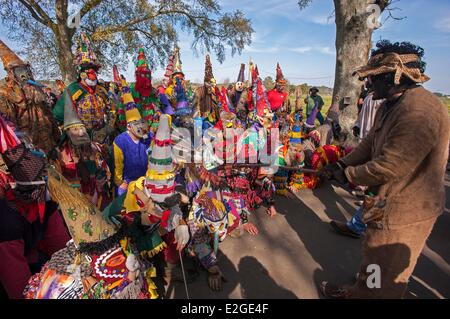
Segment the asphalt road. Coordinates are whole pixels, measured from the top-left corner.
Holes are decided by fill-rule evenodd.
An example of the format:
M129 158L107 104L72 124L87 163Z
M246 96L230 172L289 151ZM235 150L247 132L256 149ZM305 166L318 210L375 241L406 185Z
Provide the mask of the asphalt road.
M278 215L272 219L261 210L252 215L251 219L257 226L260 232L256 237L245 233L241 238L227 238L220 246L219 263L227 279L222 292L212 292L207 285L206 272L202 271L199 278L188 286L190 297L206 299L219 298L248 298L252 299L263 298L275 299L280 298L322 298L317 289L317 284L324 280L339 284L352 283L355 279L361 257L361 240L341 236L334 232L329 225L330 219L348 220L355 209L355 198L347 192L330 184L326 184L314 191L301 191L293 198L277 197ZM446 211L438 220L417 264L415 271L410 281L406 298L450 298L450 196L447 196ZM166 298L186 298L184 284L169 284ZM450 195L450 177L446 186L447 195ZM189 259L184 261L189 265Z

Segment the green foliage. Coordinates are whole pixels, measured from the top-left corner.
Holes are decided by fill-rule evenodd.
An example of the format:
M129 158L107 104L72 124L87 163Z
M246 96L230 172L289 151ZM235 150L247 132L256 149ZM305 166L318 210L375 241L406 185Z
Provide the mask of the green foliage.
M178 41L181 33L191 35L193 39L191 47L194 53L214 52L221 63L225 60L226 48L230 49L231 55L240 54L246 45L250 44L253 31L250 20L240 11L223 12L218 0L201 0L195 1L179 0L73 0L69 3L77 5L81 8L81 29L87 31L92 37L94 49L104 68L109 71L113 64L126 66L131 58L136 59L138 47L144 47L151 66L165 66L169 55ZM64 0L45 1L31 0L2 0L0 8L0 20L7 29L11 39L23 44L24 50L36 73L42 77L56 77L62 69L63 57L70 53L63 44L65 40L72 46L79 30L65 28L68 15L68 1ZM67 30L68 38L63 36L60 31Z

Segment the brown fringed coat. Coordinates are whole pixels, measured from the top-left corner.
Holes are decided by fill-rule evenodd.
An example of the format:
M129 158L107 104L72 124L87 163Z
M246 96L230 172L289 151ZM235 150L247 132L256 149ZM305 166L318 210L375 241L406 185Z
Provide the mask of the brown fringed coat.
M382 221L383 226L392 230L407 225L432 219L443 213L445 200L444 179L448 155L450 132L450 125L448 111L436 96L419 85L407 90L395 105L383 113L385 106L381 107L374 121L374 126L368 135L355 150L342 160L349 166L346 170L347 178L354 184L366 186L377 191L378 195L386 200Z

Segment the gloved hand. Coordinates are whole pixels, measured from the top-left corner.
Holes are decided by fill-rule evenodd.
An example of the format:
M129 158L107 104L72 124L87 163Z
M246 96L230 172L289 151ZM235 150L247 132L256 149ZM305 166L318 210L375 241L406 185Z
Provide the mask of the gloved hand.
M223 274L218 266L213 266L208 269L208 283L210 288L214 291L221 291L223 287L223 283L221 282L227 282L226 278L223 275Z
M188 226L184 224L179 224L175 229L174 236L175 238L174 243L178 244L177 245L177 250L179 251L183 249L185 247L189 240L189 233Z

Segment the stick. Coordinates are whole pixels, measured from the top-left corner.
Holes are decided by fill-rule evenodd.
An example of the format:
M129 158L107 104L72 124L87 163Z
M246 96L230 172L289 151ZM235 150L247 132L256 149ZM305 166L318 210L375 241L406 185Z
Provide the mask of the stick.
M181 251L180 249L179 251L179 255L182 269L183 279L185 287L185 288L187 299L190 299L187 285L185 272L184 267Z

